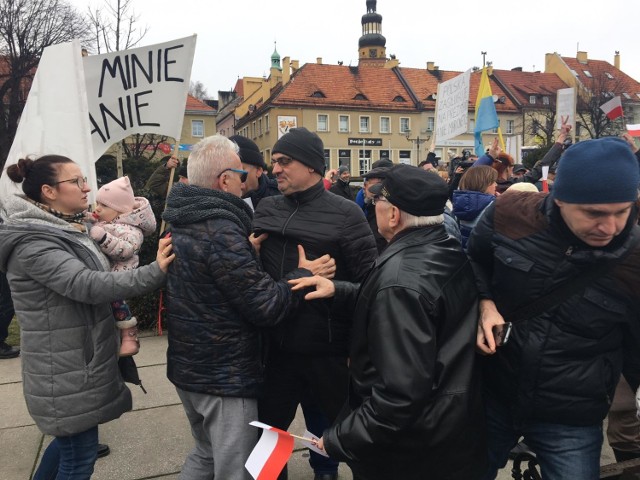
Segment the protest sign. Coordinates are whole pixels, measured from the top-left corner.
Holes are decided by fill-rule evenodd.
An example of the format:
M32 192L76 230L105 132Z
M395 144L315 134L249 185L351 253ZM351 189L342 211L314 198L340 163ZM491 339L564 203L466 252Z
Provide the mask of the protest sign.
M436 140L440 143L464 133L468 130L469 89L471 69L449 80L438 85L436 107Z

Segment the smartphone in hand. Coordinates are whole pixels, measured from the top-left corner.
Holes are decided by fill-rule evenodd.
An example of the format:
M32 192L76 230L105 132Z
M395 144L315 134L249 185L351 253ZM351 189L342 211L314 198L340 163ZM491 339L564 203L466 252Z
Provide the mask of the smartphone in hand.
M502 346L507 343L510 337L512 326L512 322L508 322L493 326L492 331L496 347Z

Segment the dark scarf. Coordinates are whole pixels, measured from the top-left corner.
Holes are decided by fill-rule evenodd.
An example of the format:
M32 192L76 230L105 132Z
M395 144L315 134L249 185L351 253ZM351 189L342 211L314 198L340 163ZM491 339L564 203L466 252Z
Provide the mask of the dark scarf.
M177 183L172 187L167 200L167 208L162 216L165 221L175 226L183 226L214 218L226 219L235 223L243 229L247 235L251 232L252 210L246 202L237 196L221 191L199 187L182 183Z
M28 201L36 206L42 210L52 215L65 221L70 224L70 226L83 233L87 233L87 229L85 223L85 211L79 213L73 214L66 214L57 210L56 210L45 204L43 204L25 196L24 198Z

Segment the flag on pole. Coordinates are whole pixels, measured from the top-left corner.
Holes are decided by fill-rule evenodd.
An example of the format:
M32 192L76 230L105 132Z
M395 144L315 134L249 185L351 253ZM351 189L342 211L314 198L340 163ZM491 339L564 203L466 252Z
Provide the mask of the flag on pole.
M484 154L484 148L482 140L482 132L488 130L498 128L499 122L494 102L486 67L483 67L475 107L475 125L474 129L475 145L476 154L480 156Z
M628 124L627 123L626 128L629 134L634 137L640 137L640 124Z
M245 465L245 467L255 480L276 480L282 470L293 452L294 442L294 438L287 432L278 429L257 421L252 421L250 425L263 429L262 435L250 455Z
M543 166L542 169L542 191L549 194L548 176L549 171L550 167L548 166Z
M616 96L599 107L611 121L623 116L623 112L621 100L621 96Z

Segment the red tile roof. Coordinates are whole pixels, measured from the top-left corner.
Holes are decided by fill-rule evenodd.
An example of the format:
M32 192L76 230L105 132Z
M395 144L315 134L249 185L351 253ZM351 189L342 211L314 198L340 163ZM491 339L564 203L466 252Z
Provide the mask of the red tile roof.
M587 88L592 88L595 84L604 91L609 91L618 94L626 93L633 97L631 100L640 101L638 94L640 94L640 83L629 76L608 62L601 60L593 60L589 59L586 63L582 63L575 58L569 57L561 57L568 67L573 70L578 74L577 78ZM590 79L585 72L587 70L591 75ZM607 73L614 78L608 78ZM598 94L602 92L592 92ZM628 99L623 98L623 101Z
M216 109L214 109L208 105L194 97L188 94L185 110L187 111L209 113L214 113Z
M555 103L556 93L560 89L569 87L555 73L528 72L509 70L501 70L493 69L493 76L510 92L521 105L529 105L529 96L533 95L550 96L551 103Z

